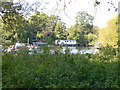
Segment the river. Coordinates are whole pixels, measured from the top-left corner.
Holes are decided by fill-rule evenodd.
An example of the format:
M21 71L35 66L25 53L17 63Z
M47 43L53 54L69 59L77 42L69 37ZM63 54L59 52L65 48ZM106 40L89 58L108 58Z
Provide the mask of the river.
M70 53L77 54L77 53L84 54L88 54L86 53L93 54L99 53L99 49L93 48L95 47L89 48L84 48L74 47L62 47L62 52L65 53L65 50L68 48L70 51Z
M89 48L85 48L84 46L84 48L78 47L62 47L60 51L60 52L65 54L66 50L70 50L68 51L73 54L79 54L77 53L81 54L85 54L89 53L90 54L94 54L99 53L99 49L97 49L93 47ZM53 49L51 48L50 52L53 53L55 52L54 48L56 47L53 47ZM39 53L42 53L44 51L42 50L37 49L38 54Z

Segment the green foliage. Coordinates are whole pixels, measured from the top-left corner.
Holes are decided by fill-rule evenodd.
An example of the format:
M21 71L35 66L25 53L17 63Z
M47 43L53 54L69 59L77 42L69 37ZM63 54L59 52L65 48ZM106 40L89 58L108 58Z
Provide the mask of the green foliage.
M93 30L94 32L93 27L93 17L85 12L84 11L82 12L78 12L76 18L76 24L72 26L68 29L68 34L67 39L70 39L77 40L79 44L84 45L86 45L90 43L95 41L96 37L93 33L94 33Z
M25 52L20 51L22 52L17 53L17 55L13 53L4 53L3 57L2 55L3 62L2 66L3 72L2 71L3 77L2 75L3 81L3 88L119 88L118 83L118 65L117 67L118 62L116 58L117 58L117 54L115 54L116 50L114 51L115 50L111 47L105 47L103 51L103 49L101 49L101 53L95 54L94 55L90 54L83 55L77 54L72 54L68 53L69 51L68 49L65 54L60 53L58 49L60 48L56 48L56 53L54 54L49 53L50 49L51 48L44 47L40 48L44 50L44 52L42 53L35 53L32 55L30 55L24 51ZM102 60L100 59L104 57L107 57ZM107 56L110 54L111 57ZM104 55L100 55L103 53L104 53Z
M118 31L117 33L118 27L118 22L119 24L118 19L118 17L117 16L108 21L107 26L99 31L99 41L102 41L102 45L104 46L108 44L108 45L117 46L118 42Z
M0 5L0 17L1 15L0 21L2 21L2 23L0 23L0 26L4 26L1 28L0 29L0 33L2 30L2 38L6 39L7 40L11 40L13 42L26 42L29 37L30 41L30 42L34 39L36 38L42 40L42 39L46 39L47 42L46 36L47 37L48 37L52 39L53 40L57 39L56 38L55 34L54 36L54 31L56 24L58 21L59 20L60 22L60 18L57 16L51 15L53 16L49 16L43 13L41 13L37 11L36 12L37 8L36 9L35 11L36 11L32 16L31 15L29 19L26 19L24 16L30 13L32 9L34 11L33 7L30 7L29 8L29 3L25 4L27 3L22 4L22 2L16 3L15 3L11 1L12 2L1 2ZM37 4L32 5L34 6L35 5ZM36 6L34 7L35 8Z
M30 28L34 36L35 37L39 38L43 38L46 36L44 34L47 30L47 26L48 18L49 18L46 14L42 13L41 13L37 11L37 12L34 13L34 15L32 15L30 19L29 20L29 21L31 28Z
M15 3L12 1L10 2L1 2L0 5L0 12L1 20L3 25L2 30L2 37L8 40L14 41L15 43L16 39L22 38L19 36L21 36L21 32L23 32L23 24L22 24L24 21L22 14L19 13L20 9L21 11L22 5L21 4Z
M11 40L13 42L22 42L26 43L28 38L30 39L30 43L33 39L44 40L48 43L53 43L55 39L66 39L66 32L65 30L66 28L64 23L59 20L61 19L57 16L51 15L53 16L49 16L43 13L41 13L37 11L37 12L34 13L29 19L25 19L22 14L17 13L13 15L7 15L7 17L8 18L5 18L5 21L8 23L3 23L3 21L0 25L3 27L0 30L1 32L2 30L2 38L4 38L6 40ZM6 17L5 15L2 17ZM10 19L10 23L9 21Z
M113 46L109 46L109 45L105 46L105 47L100 47L100 53L98 54L98 56L96 55L95 56L97 56L97 58L99 61L102 61L102 62L111 62L118 59L119 58L117 56L118 54L117 48L113 48ZM94 55L93 56L94 56ZM95 60L96 60L96 59Z
M85 36L83 35L85 34L82 34L81 28L78 27L78 25L75 25L71 26L68 30L68 34L67 39L70 40L77 40L78 43L82 45L88 44L87 43L87 41Z
M4 39L14 41L12 42L20 41L24 42L24 34L25 34L27 30L26 31L27 22L23 17L23 16L19 14L15 14L17 15L11 16L8 18L12 20L11 21L9 24L9 22L5 24L3 22L2 35L2 36ZM12 26L10 25L13 24Z
M89 33L90 34L86 35L87 40L89 44L94 45L94 44L97 40L97 36L95 34Z
M116 55L117 53L117 49L112 47L112 46L107 45L106 47L101 47L100 49L104 56L105 55Z
M76 18L76 23L79 27L84 35L86 35L90 33L93 33L93 16L92 16L88 14L84 11L80 12L78 12Z
M57 25L56 26L54 32L57 38L62 39L66 39L66 29L65 31L66 28L64 24L65 23L61 23L59 22L55 24Z

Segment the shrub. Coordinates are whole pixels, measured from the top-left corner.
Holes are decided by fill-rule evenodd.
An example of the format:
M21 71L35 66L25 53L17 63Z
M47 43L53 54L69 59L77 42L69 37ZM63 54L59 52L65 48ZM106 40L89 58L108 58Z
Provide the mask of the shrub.
M112 57L115 57L116 55L109 52L105 52L101 50L101 53L99 54L92 55L86 54L87 55L75 54L71 54L66 51L66 53L64 54L58 52L58 53L53 54L49 53L49 49L45 47L44 46L44 50L47 50L42 53L35 53L32 55L30 55L24 51L19 52L17 55L13 53L4 53L3 57L2 55L3 62L2 67L3 65L3 80L2 78L3 84L3 88L119 88L118 83L118 65L117 67L118 62L114 60L111 62L107 61L105 62L101 61L100 57L102 57L100 55L104 53L104 54L107 58L108 54L111 54L112 59L116 59Z

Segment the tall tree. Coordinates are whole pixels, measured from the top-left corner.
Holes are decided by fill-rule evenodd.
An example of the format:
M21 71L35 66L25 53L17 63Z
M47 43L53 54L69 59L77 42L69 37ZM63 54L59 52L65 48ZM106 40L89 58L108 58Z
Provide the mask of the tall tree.
M47 31L45 36L47 43L52 44L54 44L54 42L57 38L58 39L56 35L55 30L56 27L58 22L61 22L61 18L60 20L59 16L51 15L48 20L47 25Z
M65 25L58 16L53 15L49 16L43 13L41 13L37 11L38 12L33 13L35 14L31 16L29 20L30 25L31 23L32 28L31 28L34 33L34 36L39 40L43 40L47 42L48 43L52 43L55 39L59 38L60 39L64 39L66 37L65 34L66 33L65 30L66 29Z
M79 44L86 45L91 42L92 42L93 39L91 39L91 35L93 34L93 17L85 12L83 10L82 12L78 12L76 18L76 24L74 25L69 29L68 30L69 36L68 34L68 39L72 38L70 39L76 39L77 40Z
M31 12L35 11L37 6L39 3L33 3L32 5L28 4L30 3L22 2L22 0L21 0L18 2L14 3L13 0L12 0L8 2L3 2L5 1L0 2L0 14L1 20L4 25L3 26L3 31L4 29L3 34L4 38L8 39L12 39L10 40L14 42L17 41L22 41L21 39L24 35L25 36L26 28L23 26L26 26L27 20L25 20L25 16L28 16ZM24 39L26 37L22 38Z
M94 26L93 28L93 32L88 34L89 35L86 35L88 42L88 44L93 45L94 45L94 43L98 41L98 36L100 28L98 26Z
M16 19L19 20L17 18L19 17L19 13L18 13L21 8L21 5L17 4L15 4L11 1L12 2L1 2L0 5L1 6L0 9L0 14L2 21L3 25L4 23L3 29L4 27L3 31L4 29L4 35L6 31L6 35L10 36L9 39L10 37L13 42L14 40L15 34L15 30L16 26L13 24L17 24Z
M17 41L21 41L23 33L25 32L25 26L27 25L25 25L27 21L24 19L22 15L18 14L17 14L13 16L9 16L9 19L7 19L5 20L8 21L7 23L5 25L3 22L2 34L3 32L2 36L3 34L3 37L9 40L9 39L14 42ZM9 25L9 23L8 22L10 21L8 20L11 19L10 23L11 25ZM12 27L11 26L12 25Z
M118 29L118 25L119 21L118 20L118 16L115 17L111 19L107 22L107 26L104 28L100 30L99 35L99 40L103 42L102 45L112 45L113 46L118 44L118 31L117 33Z
M60 39L66 39L66 31L67 33L65 23L61 22L59 22L56 24L55 31L54 32L57 38Z
M77 40L78 43L82 45L86 45L87 43L87 39L86 38L82 33L81 27L80 29L76 23L75 25L71 26L68 30L68 34L67 39L70 40Z
M93 33L93 16L90 15L84 11L80 11L82 12L78 12L76 18L76 23L81 29L83 34L85 34L85 35L89 33Z
M33 14L29 20L30 25L31 23L32 28L31 29L33 30L34 34L35 37L38 38L44 38L45 34L44 36L45 32L47 32L47 26L48 18L49 18L46 14L42 13L41 13L37 11L37 12L34 13L34 16Z

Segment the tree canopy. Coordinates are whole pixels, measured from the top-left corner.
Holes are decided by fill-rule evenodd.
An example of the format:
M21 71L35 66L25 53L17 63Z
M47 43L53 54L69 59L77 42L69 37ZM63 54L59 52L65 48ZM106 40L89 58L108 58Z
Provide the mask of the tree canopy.
M62 21L60 17L55 15L48 15L43 12L37 9L37 5L41 3L37 3L30 5L27 3L22 4L24 3L22 2L15 3L13 1L9 2L1 2L0 5L0 19L2 23L0 23L0 24L2 27L0 30L1 32L2 30L2 38L6 40L10 40L13 42L27 42L28 37L29 38L31 43L32 41L32 40L36 39L40 41L46 41L46 42L51 44L54 43L54 40L59 39L77 40L78 43L82 45L86 45L93 44L97 41L102 41L104 46L108 44L113 46L118 44L118 37L117 26L119 22L117 18L117 16L112 19L107 23L107 27L101 29L96 26L93 26L93 23L94 17L88 14L87 12L83 11L78 12L76 16L76 23L69 28L67 30L66 25L63 21ZM30 16L28 17L30 18L26 18L26 15ZM36 6L36 7L33 8L32 6ZM32 10L32 14L30 14L31 12ZM97 4L98 5L101 3Z
M113 18L107 22L107 26L104 28L100 30L99 35L99 40L103 42L101 43L104 45L112 45L113 46L118 44L118 25L119 21L118 20L118 16L117 16Z
M90 15L84 11L82 12L78 12L76 18L76 24L72 26L68 29L68 35L69 33L68 38L68 39L72 39L77 40L79 44L84 45L86 45L93 41L93 39L91 39L93 35L93 16Z

